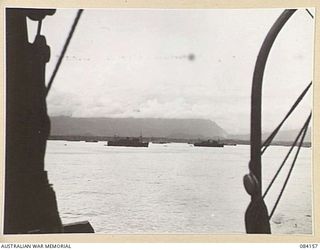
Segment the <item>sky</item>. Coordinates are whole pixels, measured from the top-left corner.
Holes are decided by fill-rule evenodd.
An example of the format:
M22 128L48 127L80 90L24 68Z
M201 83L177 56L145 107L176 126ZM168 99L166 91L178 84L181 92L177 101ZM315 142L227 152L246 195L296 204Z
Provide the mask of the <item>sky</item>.
M64 115L75 117L127 117L178 118L201 118L213 120L229 134L242 134L249 133L250 119L250 102L252 78L255 62L261 45L269 29L283 10L278 9L120 9L85 9L80 20L47 99L49 114L53 116ZM271 131L281 120L301 92L313 78L313 60L314 22L305 10L301 9L295 13L281 32L272 48L266 67L263 88L263 131ZM46 69L46 77L48 82L60 54L77 11L76 9L58 9L55 15L45 18L42 25L41 34L45 35L51 50L51 57ZM285 129L296 129L301 127L312 107L312 93L309 93L301 105L286 125ZM37 23L28 20L29 41L32 42L36 33Z

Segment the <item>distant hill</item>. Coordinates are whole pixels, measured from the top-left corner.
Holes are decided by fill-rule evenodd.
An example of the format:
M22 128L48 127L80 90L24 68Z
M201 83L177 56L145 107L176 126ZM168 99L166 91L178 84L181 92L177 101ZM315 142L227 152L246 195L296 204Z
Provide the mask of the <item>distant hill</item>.
M276 137L275 136L274 141L290 142L294 141L299 132L299 130L297 129L295 130L286 130L282 131L280 130ZM230 135L229 134L228 139L241 140L250 140L250 135L248 134L245 134L241 135ZM306 135L305 140L307 142L311 142L311 129L309 128ZM264 141L271 133L271 132L269 133L264 133L263 132L262 137Z
M228 134L213 121L204 119L172 119L150 118L77 118L62 116L58 116L54 117L51 117L51 136L71 136L75 135L80 136L122 136L135 137L140 136L140 132L145 137L162 137L182 139L194 139L225 138Z

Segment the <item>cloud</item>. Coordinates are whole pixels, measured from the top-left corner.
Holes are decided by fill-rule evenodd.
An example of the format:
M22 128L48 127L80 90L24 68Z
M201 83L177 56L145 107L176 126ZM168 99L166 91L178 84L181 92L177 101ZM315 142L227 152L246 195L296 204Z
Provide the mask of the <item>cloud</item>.
M281 12L281 9L267 10L254 10L86 10L72 39L65 58L57 75L48 99L48 106L50 115L65 115L85 117L146 117L181 118L204 118L214 120L230 133L248 132L250 120L250 100L252 76L257 55L267 31ZM306 16L298 11L279 35L270 54L265 73L263 87L263 105L264 129L270 131L287 111L304 87L312 78L313 46L313 25ZM60 21L71 24L75 10L58 10L56 15L46 19L42 29L51 48L52 55L59 55L68 30L67 26L61 27ZM311 96L307 100L296 117L297 121L304 120L304 114L309 113ZM47 67L47 79L50 76L57 58L53 56ZM194 60L188 60L188 55L194 55Z

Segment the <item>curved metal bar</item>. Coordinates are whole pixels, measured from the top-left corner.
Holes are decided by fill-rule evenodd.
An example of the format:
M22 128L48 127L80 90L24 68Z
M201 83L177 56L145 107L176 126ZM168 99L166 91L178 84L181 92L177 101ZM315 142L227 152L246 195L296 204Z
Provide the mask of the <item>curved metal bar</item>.
M251 99L251 122L250 145L251 145L250 152L250 161L249 165L250 173L244 177L244 185L246 190L251 196L251 201L245 213L245 224L247 233L255 233L270 234L271 230L267 208L262 197L261 172L261 117L262 95L262 85L264 72L269 53L276 38L283 27L296 10L297 9L288 9L281 14L269 31L260 49L256 62L253 77Z
M280 31L288 20L294 13L297 9L287 9L279 17L271 28L266 37L262 45L260 50L256 61L252 84L251 105L251 127L250 140L251 144L250 155L250 162L249 167L252 174L257 178L258 182L258 192L260 196L262 192L261 181L261 120L262 88L263 77L266 64L268 56L274 42Z

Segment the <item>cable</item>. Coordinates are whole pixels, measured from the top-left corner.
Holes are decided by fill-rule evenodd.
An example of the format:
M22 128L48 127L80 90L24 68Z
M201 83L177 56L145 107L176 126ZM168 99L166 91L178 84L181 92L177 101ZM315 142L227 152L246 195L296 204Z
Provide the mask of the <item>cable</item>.
M307 131L308 130L308 126L311 118L311 114L310 114L306 122L303 134L301 139L296 153L294 159L292 163L289 171L282 188L274 206L269 216L269 221L273 215L276 208L282 196L286 186L290 177L294 166L299 153Z
M314 17L311 12L307 9L305 9L311 17L313 20L314 18Z
M73 24L69 33L66 41L63 48L57 63L47 86L46 95L47 96L49 92L52 85L52 83L58 71L62 61L67 49L73 35L76 27L83 11L83 9L79 9L75 18Z
M38 21L37 34L39 36L41 32L42 23L42 19Z
M262 197L265 198L265 197L270 189L274 182L278 176L283 167L290 155L293 149L296 145L300 137L307 125L309 118L309 116L298 134L289 151L285 157L282 163L274 176L272 180L269 184L267 188ZM311 117L311 114L310 115Z
M269 146L272 141L280 129L283 124L286 120L291 114L295 109L301 101L305 95L308 91L312 84L312 80L310 83L304 90L297 99L284 118L276 128L271 134L265 141L262 146L263 150L262 148L261 155L262 155Z

